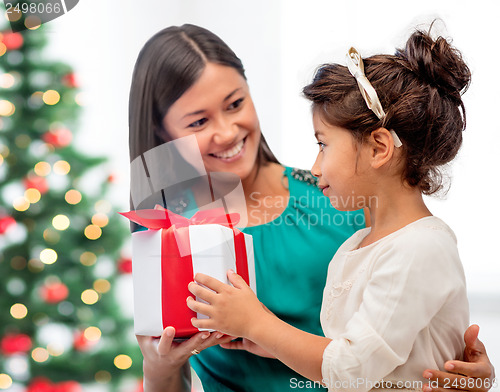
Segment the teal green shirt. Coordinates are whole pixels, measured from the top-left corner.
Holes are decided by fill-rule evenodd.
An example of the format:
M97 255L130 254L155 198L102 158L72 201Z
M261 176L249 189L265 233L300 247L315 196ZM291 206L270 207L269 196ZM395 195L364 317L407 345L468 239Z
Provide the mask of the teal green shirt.
M257 296L273 313L286 322L300 329L318 335L323 335L320 323L320 311L328 264L340 245L355 232L365 226L363 210L344 212L335 210L317 187L315 179L307 172L286 167L285 172L288 179L290 196L288 204L283 212L277 219L262 225L245 228L243 232L253 235L256 274ZM265 392L307 390L307 380L275 359L262 358L244 351L223 349L216 345L203 351L198 355L191 357L190 362L200 379L206 392L225 391ZM313 390L320 389L316 383Z

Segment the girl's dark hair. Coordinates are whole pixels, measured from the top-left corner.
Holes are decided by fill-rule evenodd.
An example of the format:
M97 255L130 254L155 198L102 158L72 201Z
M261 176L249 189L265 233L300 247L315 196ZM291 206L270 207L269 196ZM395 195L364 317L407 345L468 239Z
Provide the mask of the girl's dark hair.
M246 80L244 69L240 59L234 53L218 36L207 30L195 25L186 24L180 27L174 26L163 29L149 39L140 52L133 72L129 103L129 149L131 161L147 151L171 139L167 131L163 128L162 121L172 104L188 89L198 80L205 66L209 62L220 64L234 68ZM267 162L278 162L268 145L265 139L261 134L257 165Z
M395 131L403 143L404 155L406 163L402 178L412 186L418 187L425 194L432 194L442 188L442 177L439 167L451 161L456 155L462 143L462 132L465 128L465 109L461 96L469 87L471 74L460 53L442 36L434 40L428 32L416 31L409 38L404 49L398 49L394 55L377 55L364 59L365 74L375 89L386 114L384 120L379 120L367 106L360 92L356 80L345 66L334 64L323 65L317 71L312 83L303 88L303 94L313 103L313 108L327 123L350 130L358 141L362 142L375 130L381 127Z

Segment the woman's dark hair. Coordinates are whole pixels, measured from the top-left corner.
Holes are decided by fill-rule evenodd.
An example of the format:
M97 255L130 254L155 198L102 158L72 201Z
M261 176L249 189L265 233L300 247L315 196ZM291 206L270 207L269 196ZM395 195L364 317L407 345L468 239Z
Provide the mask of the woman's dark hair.
M405 166L403 177L411 186L419 187L423 194L432 194L442 188L442 175L438 167L451 161L456 155L462 143L462 132L465 128L465 109L461 96L469 87L471 74L460 53L443 37L433 39L428 32L416 31L409 38L404 49L398 49L394 55L377 55L364 59L365 74L375 89L387 116L381 121L367 106L360 92L356 80L345 66L334 64L323 65L317 71L312 83L303 88L303 94L313 103L313 109L329 124L349 129L358 142L362 142L375 130L381 127L395 131L403 143Z
M227 66L234 68L240 75L246 79L243 66L239 58L235 54L218 36L203 28L194 25L186 24L181 27L173 26L163 29L148 40L140 52L133 72L129 103L129 148L131 161L147 151L163 143L171 140L167 130L163 129L162 121L172 104L188 89L198 80L206 64L210 62ZM267 162L278 162L268 145L265 139L261 134L257 162L258 166Z

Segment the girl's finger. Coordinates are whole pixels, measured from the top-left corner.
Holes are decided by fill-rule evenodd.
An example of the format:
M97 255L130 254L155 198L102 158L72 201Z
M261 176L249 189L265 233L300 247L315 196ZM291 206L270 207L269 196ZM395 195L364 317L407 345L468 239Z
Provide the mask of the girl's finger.
M200 283L216 292L220 292L220 291L225 289L228 285L208 275L200 273L197 273L194 280L198 283Z
M217 294L211 290L201 286L201 285L194 282L190 282L188 285L188 290L194 295L212 304L215 299Z
M188 297L186 302L188 307L188 308L197 313L200 313L210 317L210 313L211 305L194 300L192 297Z
M160 355L167 355L170 351L175 334L175 328L170 326L166 327L163 331L158 345L157 350Z
M212 320L208 319L202 319L194 318L194 316L191 320L192 325L197 328L206 329L211 329Z
M227 276L229 280L233 286L239 289L247 288L249 287L242 277L230 269L227 273Z

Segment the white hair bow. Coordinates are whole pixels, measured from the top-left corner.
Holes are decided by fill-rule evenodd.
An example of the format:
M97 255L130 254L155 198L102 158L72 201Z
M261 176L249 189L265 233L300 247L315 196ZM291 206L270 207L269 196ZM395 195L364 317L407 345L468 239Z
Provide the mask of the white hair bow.
M386 115L383 109L377 94L375 90L365 75L363 61L359 53L355 48L351 47L346 55L347 61L347 66L350 72L355 78L358 84L361 93L369 109L371 109L380 120L384 119ZM394 140L395 147L401 147L402 143L394 130L389 130Z

